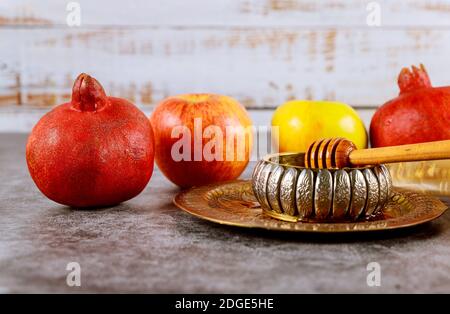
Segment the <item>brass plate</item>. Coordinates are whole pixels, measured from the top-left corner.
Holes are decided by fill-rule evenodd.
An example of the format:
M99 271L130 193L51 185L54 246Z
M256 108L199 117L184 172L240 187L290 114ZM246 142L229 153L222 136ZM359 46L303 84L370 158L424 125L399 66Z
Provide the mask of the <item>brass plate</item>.
M173 198L175 205L187 212L200 218L221 224L241 227L283 231L332 233L374 231L404 228L424 223L437 218L445 212L447 206L435 197L402 189L394 188L390 201L381 215L369 221L344 222L334 223L315 222L312 220L308 222L289 222L272 218L264 213L254 197L250 181L233 181L228 183L216 184L192 188L181 192Z

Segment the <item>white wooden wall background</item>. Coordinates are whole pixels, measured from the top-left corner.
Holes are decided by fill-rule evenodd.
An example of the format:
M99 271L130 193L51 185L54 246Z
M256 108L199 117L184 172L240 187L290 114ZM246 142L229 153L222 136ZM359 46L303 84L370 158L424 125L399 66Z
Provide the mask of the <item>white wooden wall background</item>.
M110 94L127 98L148 110L161 99L170 95L191 92L210 92L226 94L235 97L250 109L271 109L291 98L341 100L361 109L376 107L397 94L396 77L402 67L421 63L425 64L435 85L450 84L450 0L393 0L377 1L381 7L381 27L369 27L366 23L368 1L358 0L129 0L79 0L81 8L81 27L69 27L66 23L68 0L0 0L0 131L15 128L28 129L29 125L21 126L20 119L29 115L38 117L52 106L68 99L73 79L81 72L87 72L98 78ZM366 123L373 110L363 113Z

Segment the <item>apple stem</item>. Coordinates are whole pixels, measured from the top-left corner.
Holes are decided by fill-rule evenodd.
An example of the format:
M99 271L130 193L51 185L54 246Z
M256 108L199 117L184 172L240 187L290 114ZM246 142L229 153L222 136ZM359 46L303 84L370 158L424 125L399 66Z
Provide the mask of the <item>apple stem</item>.
M429 77L425 68L421 63L420 67L412 66L412 69L407 68L403 68L400 73L398 77L398 83L400 90L400 94L424 88L428 88L432 87Z
M85 73L81 73L77 78L73 86L72 93L72 106L77 110L85 112L88 111L90 112L97 111L102 108L108 103L108 99L104 90L100 83L94 78Z

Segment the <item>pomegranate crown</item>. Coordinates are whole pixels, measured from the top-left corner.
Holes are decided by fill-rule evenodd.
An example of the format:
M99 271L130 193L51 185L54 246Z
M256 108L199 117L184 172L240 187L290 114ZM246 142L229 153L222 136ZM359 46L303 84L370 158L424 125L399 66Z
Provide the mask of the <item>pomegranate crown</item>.
M400 90L400 94L411 91L423 88L427 88L432 87L429 77L425 68L423 64L420 64L420 67L412 66L411 69L407 68L403 68L400 73L398 77L398 83Z
M85 73L81 73L77 78L74 83L72 90L72 106L76 109L80 111L86 112L87 111L92 112L97 111L102 108L108 103L108 99L104 90L102 86L96 79Z

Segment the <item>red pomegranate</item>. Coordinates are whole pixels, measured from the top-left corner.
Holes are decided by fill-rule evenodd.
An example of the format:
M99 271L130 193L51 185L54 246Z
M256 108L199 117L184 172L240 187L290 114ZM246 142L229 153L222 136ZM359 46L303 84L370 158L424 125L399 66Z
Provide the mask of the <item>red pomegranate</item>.
M389 146L443 140L450 139L450 86L440 87L432 87L430 81L429 77L423 65L419 67L412 66L412 70L407 68L403 68L398 78L398 84L400 88L400 95L396 98L389 101L379 108L372 119L370 129L370 137L372 147Z
M40 191L50 199L58 203L74 207L94 207L114 205L133 198L144 189L151 177L153 171L154 147L152 127L146 116L135 106L126 100L107 96L99 82L83 72L76 80L73 87L71 102L58 106L41 118L30 134L26 148L26 158L30 174Z

